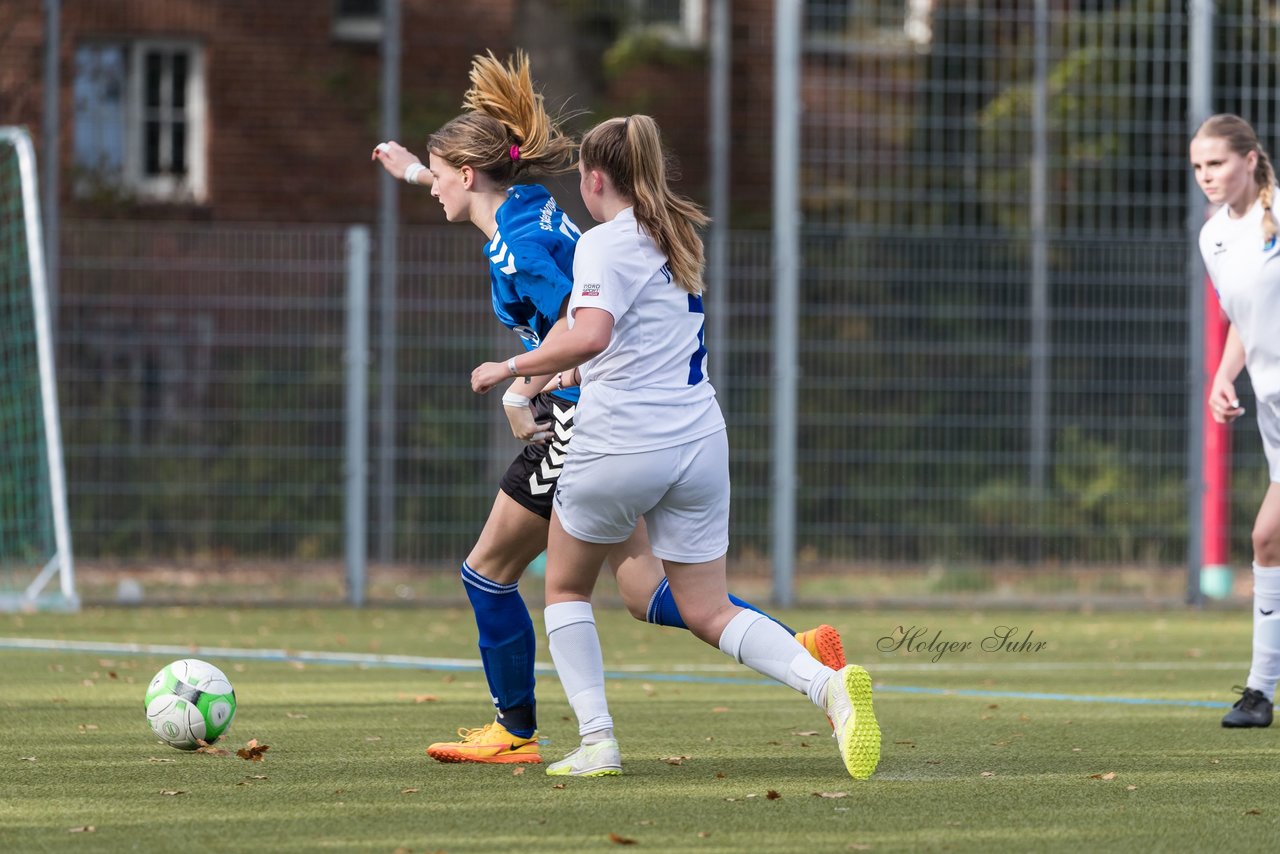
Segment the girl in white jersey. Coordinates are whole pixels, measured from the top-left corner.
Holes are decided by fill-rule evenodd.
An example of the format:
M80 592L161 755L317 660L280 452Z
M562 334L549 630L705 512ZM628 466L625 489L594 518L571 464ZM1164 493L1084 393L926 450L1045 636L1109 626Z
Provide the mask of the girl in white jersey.
M879 760L880 734L872 708L870 677L863 668L850 664L836 671L813 659L795 638L775 623L729 601L726 584L730 484L725 424L706 374L703 335L703 247L695 228L709 221L695 204L669 191L659 128L647 115L608 120L585 134L580 151L581 194L589 212L602 225L585 233L577 249L568 314L570 328L536 350L475 368L472 388L482 393L511 377L559 372L582 387L573 445L558 486L548 542L545 623L553 661L579 723L582 744L546 770L551 775L596 776L621 773L620 753L605 697L602 657L589 598L608 549L626 539L641 517L646 521L653 553L662 559L670 588L691 632L749 667L805 693L831 719L845 766L854 778L869 778Z
M394 141L380 142L371 155L391 174L412 184L430 187L450 222L469 222L482 231L495 316L532 351L566 322L561 318L571 290L572 260L579 231L543 188L530 179L572 169L573 142L558 129L534 88L527 58L521 53L505 64L491 54L474 57L464 112L429 137L427 165ZM459 574L476 619L482 663L497 715L492 724L459 728L459 740L429 744L426 752L437 761L493 764L540 763L535 694L536 632L517 585L526 567L545 547L556 484L573 432L578 388L561 388L542 393L543 382L515 381L502 399L514 435L529 444L509 466L478 540L462 565ZM684 626L658 560L650 553L642 525L611 557L622 599L635 618L666 626ZM844 656L838 632L825 624L799 634L812 654L830 664L844 665Z
M1243 414L1233 383L1241 370L1247 366L1257 405L1257 422L1262 438L1271 481L1255 520L1252 535L1254 558L1254 630L1251 668L1240 698L1222 720L1223 727L1267 727L1272 723L1274 692L1280 676L1280 334L1280 267L1276 217L1271 210L1276 197L1275 172L1252 127L1238 116L1224 114L1211 117L1201 125L1190 144L1190 159L1199 185L1210 202L1222 206L1202 227L1198 244L1230 326L1220 365L1213 379L1207 403L1216 422L1231 422Z

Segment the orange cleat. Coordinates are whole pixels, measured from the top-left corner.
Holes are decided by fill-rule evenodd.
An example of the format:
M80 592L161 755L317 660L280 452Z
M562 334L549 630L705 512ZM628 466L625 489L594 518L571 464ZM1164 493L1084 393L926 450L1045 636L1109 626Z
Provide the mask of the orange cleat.
M841 670L847 663L840 635L837 630L830 626L824 624L812 629L797 633L796 638L814 658L833 670Z
M459 728L458 733L460 741L433 743L426 750L427 754L437 761L449 763L481 763L504 764L523 763L536 764L542 762L536 733L532 738L522 738L511 734L501 723L496 721L479 728Z

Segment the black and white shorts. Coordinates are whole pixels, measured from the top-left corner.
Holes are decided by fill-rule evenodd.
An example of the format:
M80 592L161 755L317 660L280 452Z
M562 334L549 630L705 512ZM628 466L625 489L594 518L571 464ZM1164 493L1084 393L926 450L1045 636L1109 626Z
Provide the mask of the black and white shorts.
M551 422L552 439L547 443L527 445L511 464L500 482L501 490L526 509L549 520L552 512L552 500L563 466L572 434L576 404L559 399L547 394L538 394L532 400L536 422Z

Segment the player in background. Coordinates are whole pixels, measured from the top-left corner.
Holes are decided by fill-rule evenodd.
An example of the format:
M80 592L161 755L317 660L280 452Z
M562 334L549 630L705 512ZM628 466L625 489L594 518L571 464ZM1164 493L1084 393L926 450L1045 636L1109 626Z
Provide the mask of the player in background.
M478 366L472 373L472 390L483 393L510 378L568 372L582 387L573 447L559 480L548 544L545 625L555 667L579 723L580 745L546 770L548 775L597 776L621 774L621 757L605 695L602 655L590 600L600 569L616 544L625 541L643 520L689 631L738 661L805 694L831 719L844 764L854 778L870 777L880 757L880 731L873 712L871 682L865 669L851 664L837 671L814 659L790 631L729 599L726 579L730 494L726 425L705 371L706 351L703 335L703 246L696 229L709 220L694 203L670 191L658 126L649 116L608 119L584 135L579 160L582 198L593 218L602 223L579 240L566 329L534 351Z
M429 137L427 165L393 140L378 144L372 155L393 177L430 188L449 222L470 222L485 234L493 307L498 320L518 335L526 351L538 349L561 320L571 287L572 260L580 231L544 188L530 179L572 170L573 142L559 130L532 84L527 58L521 53L504 65L491 54L474 58L462 113ZM543 390L552 373L514 380L501 401L514 435L528 444L507 470L479 538L461 566L462 582L477 621L481 658L498 718L483 727L458 729L459 741L430 744L427 754L442 762L540 763L535 704L535 632L517 583L528 565L545 549L553 497L574 426L578 388ZM621 596L633 617L660 625L686 628L660 564L650 550L643 524L608 552ZM838 665L845 661L839 634L826 624L798 635L815 657Z
M1223 727L1267 727L1272 723L1274 694L1280 674L1280 334L1280 267L1276 217L1271 208L1276 200L1276 178L1272 163L1252 127L1238 115L1222 114L1210 117L1199 128L1190 143L1190 160L1198 183L1210 203L1222 205L1202 226L1198 244L1230 326L1219 366L1211 384L1207 404L1216 423L1229 423L1243 414L1233 382L1246 366L1257 402L1257 419L1271 479L1257 514L1252 531L1254 585L1252 663L1240 698L1222 720Z

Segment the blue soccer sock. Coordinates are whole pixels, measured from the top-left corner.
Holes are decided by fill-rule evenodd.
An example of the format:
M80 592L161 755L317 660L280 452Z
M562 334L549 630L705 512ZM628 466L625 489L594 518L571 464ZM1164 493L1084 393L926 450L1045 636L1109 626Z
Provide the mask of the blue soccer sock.
M479 647L486 678L492 698L498 711L498 719L509 732L521 738L532 738L536 731L535 676L536 639L530 615L515 583L504 585L483 577L464 561L461 572L464 587L473 608L479 633Z
M681 615L669 587L668 579L664 577L659 583L650 600L646 613L646 621L653 624L684 629L688 628ZM763 615L776 622L792 635L796 634L791 628L756 606L729 593L729 600L735 605Z

